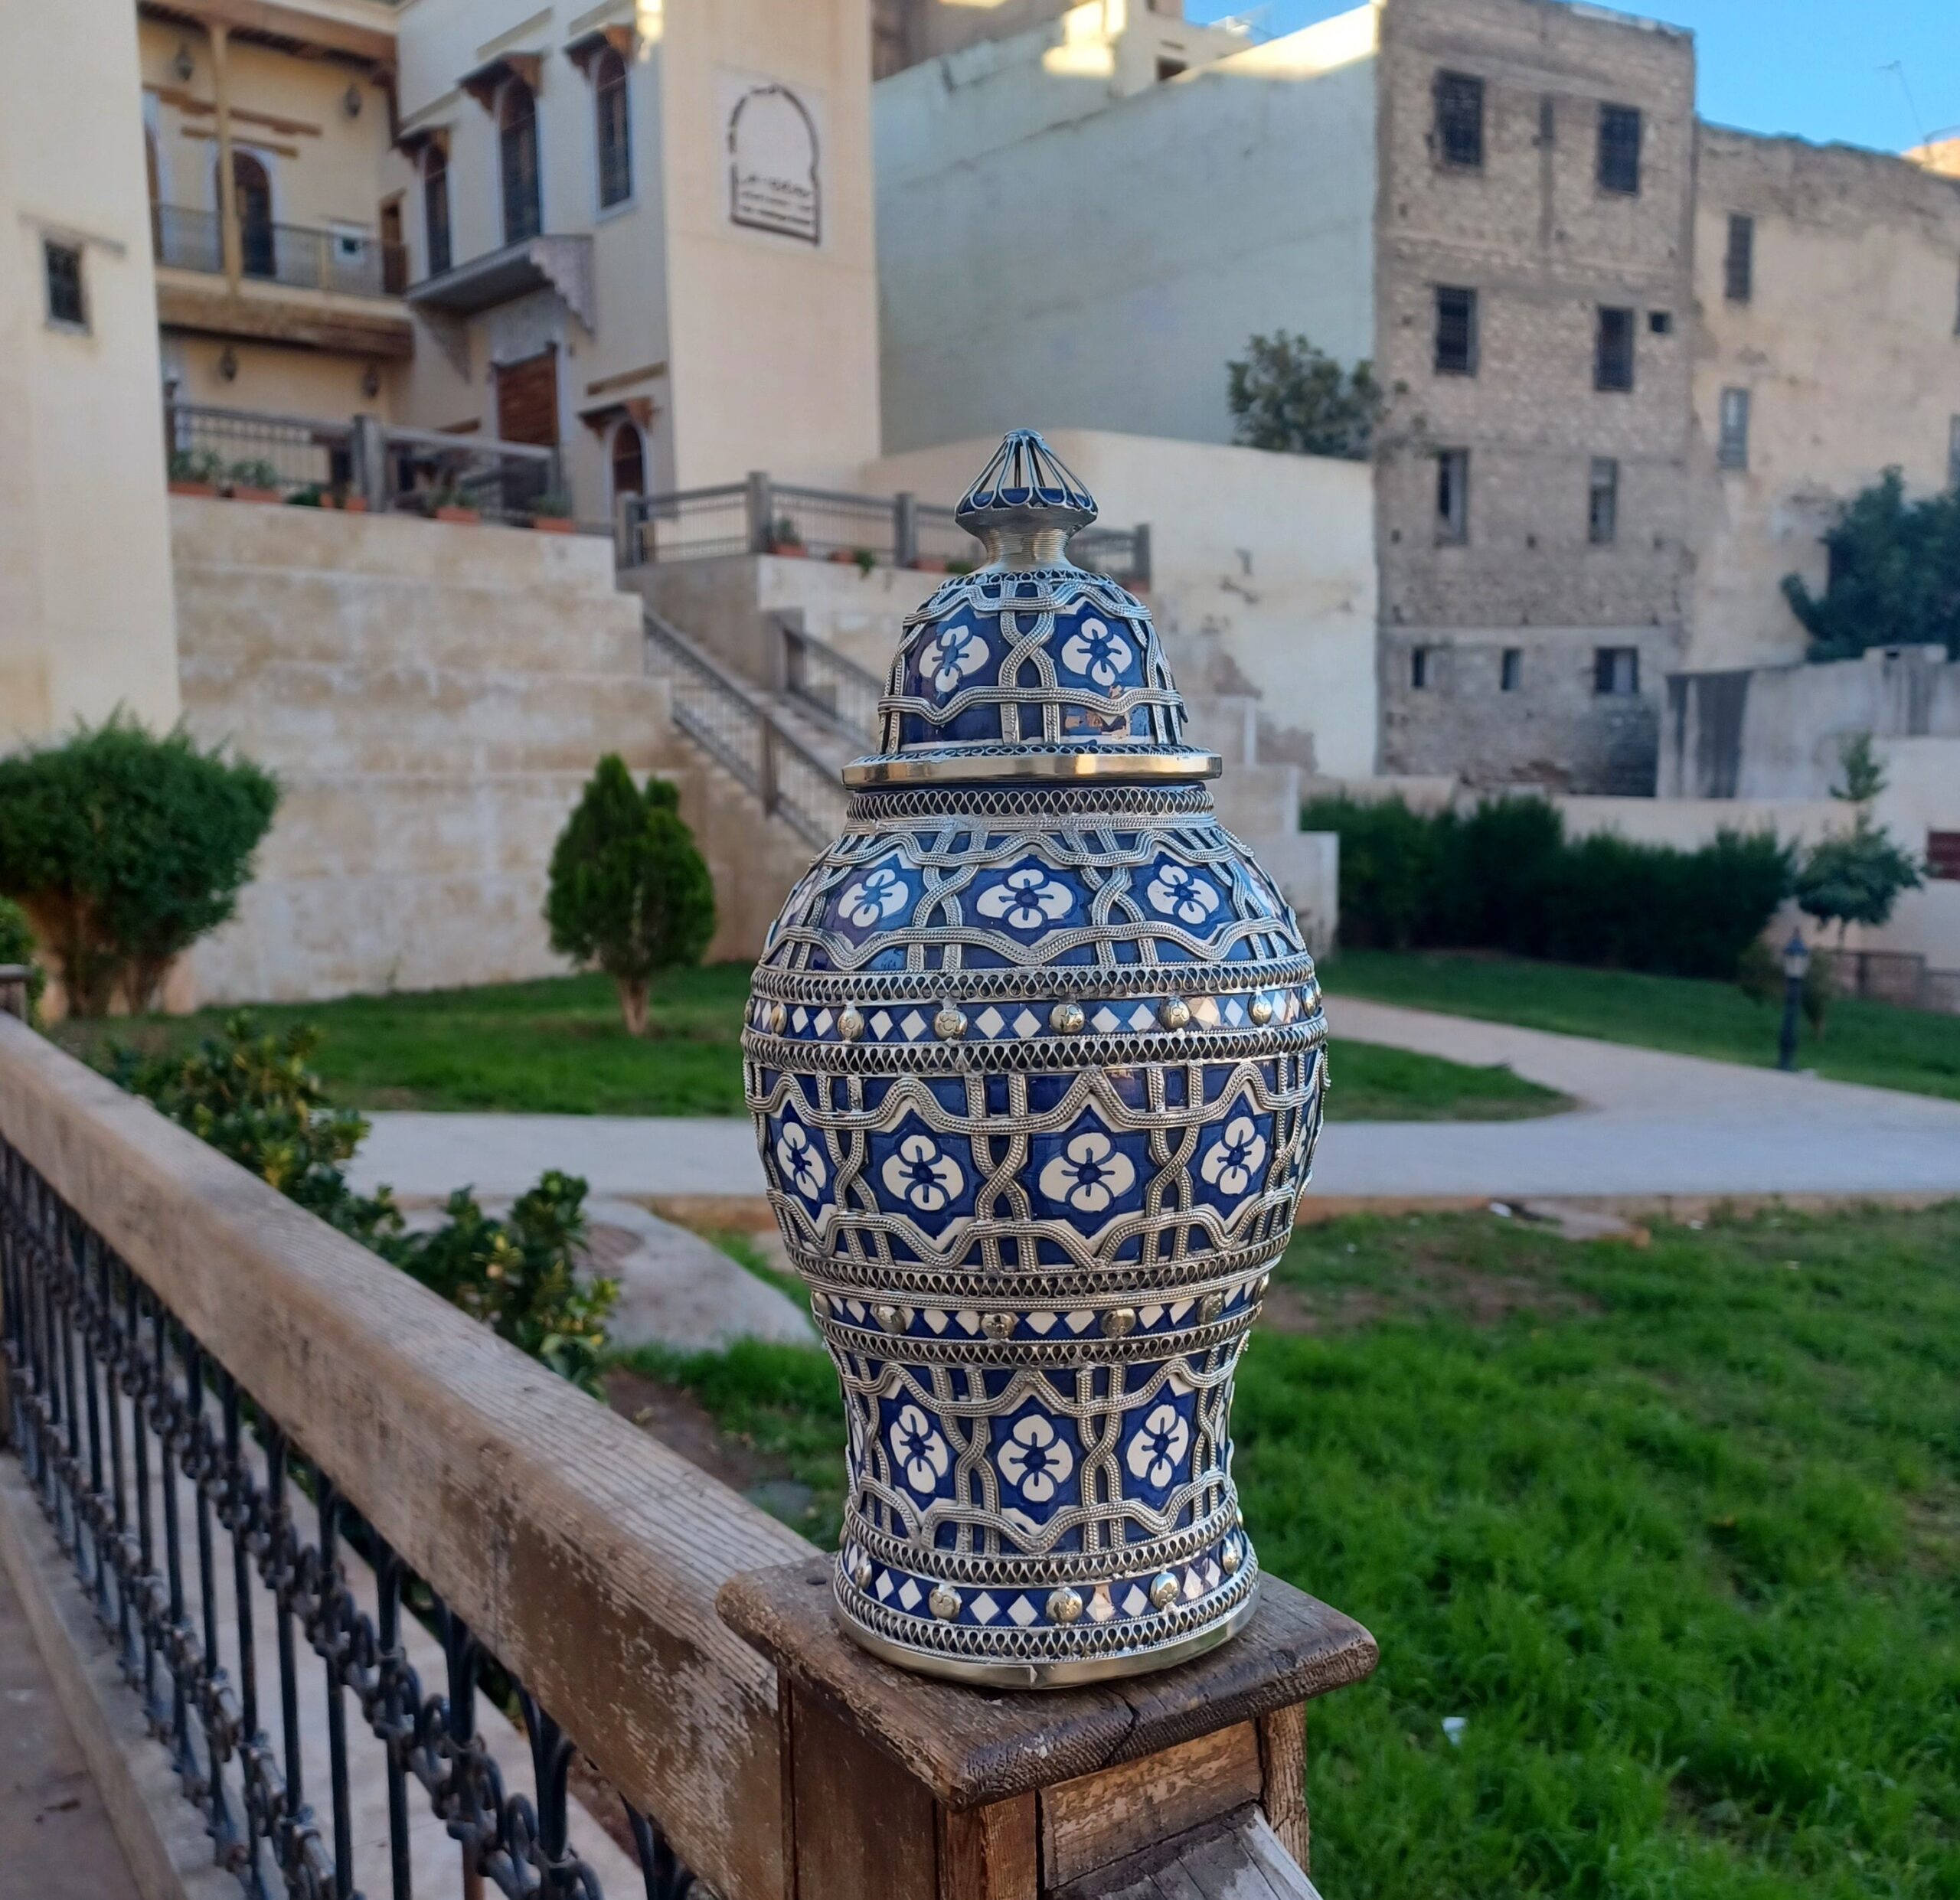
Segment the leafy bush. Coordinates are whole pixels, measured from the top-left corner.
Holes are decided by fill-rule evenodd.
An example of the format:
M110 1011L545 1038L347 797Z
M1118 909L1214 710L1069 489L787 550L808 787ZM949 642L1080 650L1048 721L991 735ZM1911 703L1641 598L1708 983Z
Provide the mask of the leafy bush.
M1478 948L1558 961L1729 980L1746 945L1761 933L1789 886L1789 851L1768 834L1722 834L1693 853L1603 835L1568 841L1559 811L1539 798L1488 801L1471 813L1416 814L1396 799L1376 803L1330 797L1308 802L1302 815L1305 828L1339 834L1341 937L1351 948Z
M170 481L216 485L225 475L224 459L212 449L200 449L174 451L168 459L168 475Z
M36 939L32 924L26 912L12 900L0 897L0 965L24 965L28 968L28 992L31 1011L37 1007L45 987L45 974L35 958Z
M1229 362L1227 400L1234 421L1233 440L1261 449L1366 461L1371 453L1374 430L1382 407L1382 395L1367 361L1358 361L1350 373L1307 339L1282 331L1250 338L1245 359Z
M397 1265L541 1363L587 1390L594 1389L616 1283L578 1278L574 1261L584 1235L584 1181L551 1170L516 1202L504 1221L486 1214L466 1188L450 1196L443 1224L428 1232L410 1232L387 1189L367 1197L351 1188L344 1170L371 1125L358 1112L332 1108L309 1061L320 1040L317 1030L296 1023L279 1035L259 1033L249 1012L227 1018L220 1033L185 1053L150 1056L115 1045L101 1062L105 1072L304 1208Z
M24 906L59 968L70 1011L83 1016L106 1014L119 989L135 1010L150 1005L173 959L194 940L230 918L277 804L278 787L256 764L201 750L181 728L159 738L119 713L99 727L80 729L61 743L0 758L0 890Z
M1901 471L1895 466L1847 504L1824 539L1830 557L1829 578L1824 593L1815 596L1798 575L1787 576L1782 586L1793 612L1812 638L1809 656L1816 661L1855 658L1869 648L1939 642L1950 658L1960 658L1960 488L1914 503L1906 501Z
M554 848L545 912L554 949L604 971L615 981L627 1031L635 1036L645 1033L650 983L662 970L697 964L714 932L715 904L711 877L678 808L678 789L656 777L640 792L616 753L603 756Z
M276 465L265 458L247 459L230 464L226 472L226 478L234 486L263 490L275 490L280 485L280 476Z

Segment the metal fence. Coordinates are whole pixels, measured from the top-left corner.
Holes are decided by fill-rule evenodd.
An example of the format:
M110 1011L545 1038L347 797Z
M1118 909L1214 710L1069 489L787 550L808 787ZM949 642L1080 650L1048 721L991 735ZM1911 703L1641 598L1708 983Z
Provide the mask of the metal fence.
M846 798L835 769L789 730L747 686L662 618L649 609L644 618L647 635L671 670L673 719L678 728L756 795L767 815L782 817L812 847L821 849L842 828Z
M221 273L224 268L221 221L217 212L154 203L150 208L155 263L160 266L211 273Z
M337 493L349 491L354 480L354 423L259 413L167 400L163 414L169 477L175 482L286 497L307 490Z
M758 472L742 484L628 498L621 503L618 546L622 566L755 553L854 562L864 566L962 571L985 559L982 544L958 524L952 508L920 502L908 493L878 497L786 484ZM1142 526L1086 530L1073 538L1069 554L1078 564L1136 588L1150 585L1150 530Z
M776 623L782 643L782 671L784 691L799 704L848 737L868 746L876 743L877 708L885 687L880 677L789 622L779 619Z
M407 247L356 232L247 219L237 226L240 267L244 276L292 287L371 296L400 294L408 281ZM225 271L224 221L220 211L153 203L150 216L155 261L162 266L217 274Z
M1930 968L1923 955L1901 952L1854 951L1834 954L1835 981L1841 994L1934 1013L1960 1015L1960 970Z
M393 510L429 514L442 507L470 508L487 520L506 522L531 517L541 504L563 513L566 507L559 453L554 448L387 426L381 431L385 470L385 505Z

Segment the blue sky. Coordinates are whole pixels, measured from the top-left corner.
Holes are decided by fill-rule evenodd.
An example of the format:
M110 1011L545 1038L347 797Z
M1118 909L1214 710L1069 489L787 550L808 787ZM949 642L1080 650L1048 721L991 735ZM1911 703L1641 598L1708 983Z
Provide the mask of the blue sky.
M1895 152L1918 142L1922 128L1932 132L1960 126L1960 0L1654 0L1622 8L1694 30L1697 39L1700 110L1705 119L1749 130L1846 142ZM1347 10L1350 0L1186 0L1186 17L1197 21L1249 13L1260 31L1281 33Z

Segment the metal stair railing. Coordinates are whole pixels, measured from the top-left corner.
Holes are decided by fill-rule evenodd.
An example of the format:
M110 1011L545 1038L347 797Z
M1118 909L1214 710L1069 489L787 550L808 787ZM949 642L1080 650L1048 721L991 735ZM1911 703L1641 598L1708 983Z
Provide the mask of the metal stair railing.
M769 704L678 628L650 609L643 615L647 637L672 668L672 717L677 727L759 798L766 815L780 816L815 850L826 846L843 827L846 795L835 770L784 724Z
M884 683L878 676L799 627L780 619L777 622L782 642L782 677L785 693L803 708L850 739L869 746L875 743L877 706L884 693Z

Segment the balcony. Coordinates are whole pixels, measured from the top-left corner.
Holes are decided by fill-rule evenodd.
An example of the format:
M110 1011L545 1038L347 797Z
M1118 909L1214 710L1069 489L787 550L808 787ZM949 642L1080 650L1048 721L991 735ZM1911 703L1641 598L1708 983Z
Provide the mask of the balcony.
M224 224L221 213L199 208L155 204L152 207L152 237L158 279L158 321L168 328L302 344L367 355L405 358L413 354L413 328L397 302L408 282L407 247L355 233L247 219L237 230L240 276L237 289L188 284L168 274L180 273L220 280L227 277Z
M596 322L590 237L536 234L453 266L410 286L405 293L407 303L418 310L462 318L472 315L541 289L551 289L589 328Z

